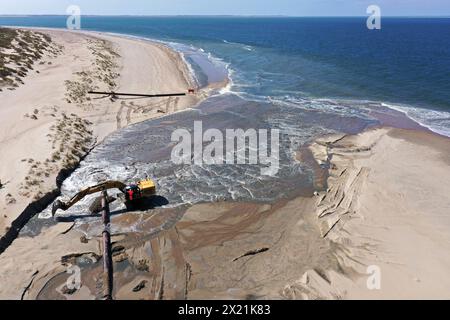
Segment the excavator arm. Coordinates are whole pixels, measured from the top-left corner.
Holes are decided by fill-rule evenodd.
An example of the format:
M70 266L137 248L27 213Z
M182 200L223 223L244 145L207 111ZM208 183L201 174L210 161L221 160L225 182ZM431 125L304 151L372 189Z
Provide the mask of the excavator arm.
M107 181L100 184L86 188L82 190L72 197L69 201L65 202L58 200L54 202L52 209L52 215L54 216L57 210L61 209L61 210L65 211L87 196L94 193L100 192L104 190L118 188L121 192L125 192L125 188L127 187L124 183L117 181Z

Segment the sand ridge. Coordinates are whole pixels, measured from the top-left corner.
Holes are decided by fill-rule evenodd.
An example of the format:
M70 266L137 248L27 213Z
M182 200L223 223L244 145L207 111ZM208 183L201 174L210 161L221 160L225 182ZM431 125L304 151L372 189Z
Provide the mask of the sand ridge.
M368 131L355 136L325 137L311 147L314 154L323 162L328 162L330 167L330 176L327 190L318 194L316 213L322 236L336 244L339 249L336 254L342 269L353 273L354 283L347 288L346 298L363 299L449 299L450 283L446 274L450 266L450 236L448 232L450 225L450 199L447 194L450 187L450 139L427 132L401 129L381 128ZM367 283L369 266L375 266L380 270L381 280L381 290L368 290ZM331 286L340 287L337 282Z

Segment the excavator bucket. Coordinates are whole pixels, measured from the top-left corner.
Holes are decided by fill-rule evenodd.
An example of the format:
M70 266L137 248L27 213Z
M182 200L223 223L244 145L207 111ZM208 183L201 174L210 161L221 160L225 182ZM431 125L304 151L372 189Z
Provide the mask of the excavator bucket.
M64 211L67 210L67 207L65 203L59 200L57 200L53 203L52 210L52 216L54 216L59 209L64 210Z

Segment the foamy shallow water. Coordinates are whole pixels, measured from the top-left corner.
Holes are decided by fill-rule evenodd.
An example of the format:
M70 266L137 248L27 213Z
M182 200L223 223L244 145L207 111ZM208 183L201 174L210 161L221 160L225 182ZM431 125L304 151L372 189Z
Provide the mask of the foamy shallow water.
M302 108L283 104L250 102L232 94L209 98L196 110L189 110L131 126L115 133L99 146L82 162L80 166L62 185L62 198L69 198L81 189L106 180L117 180L131 183L149 176L157 182L158 195L168 199L168 207L205 202L229 200L240 201L275 201L300 190L312 190L312 170L307 164L298 162L295 156L300 147L321 135L338 132L355 133L378 121L366 117L325 112L311 109L306 106ZM277 176L265 176L261 174L262 165L225 165L177 165L172 162L170 156L174 144L171 140L171 135L174 130L182 128L193 131L194 121L202 121L204 130L215 128L225 133L226 129L280 129L280 167ZM87 215L88 207L95 197L91 195L66 212L58 214L62 216ZM116 202L112 205L112 210L124 210L123 206ZM48 218L50 213L49 208L39 215L43 218ZM111 191L112 196L119 191Z

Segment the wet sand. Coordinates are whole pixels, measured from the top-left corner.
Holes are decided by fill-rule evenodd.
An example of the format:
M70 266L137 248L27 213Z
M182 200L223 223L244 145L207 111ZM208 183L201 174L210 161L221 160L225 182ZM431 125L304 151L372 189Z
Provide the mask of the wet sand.
M115 257L115 299L192 299L279 298L290 294L282 292L283 287L292 279L300 278L305 271L311 269L324 270L337 267L330 245L321 237L313 216L314 201L305 197L273 204L241 203L221 203L196 205L183 212L178 209L158 209L143 213L128 213L112 217L112 224L118 229L132 225L139 231L113 237ZM61 235L71 225L59 224L51 227L34 238L20 238L0 257L0 261L11 261L1 269L12 270L12 264L19 266L14 271L18 276L11 277L11 272L2 274L2 281L7 281L8 285L1 288L1 297L16 299L23 295L25 299L101 298L102 288L97 285L102 273L102 260L82 267L83 290L73 295L63 295L56 290L62 288L70 274L61 275L68 264L56 258L75 253L79 256L100 255L100 238L92 225L87 226L96 236L89 237L87 245L80 242L81 233L75 229ZM138 291L132 290L144 281L147 285ZM162 231L152 234L151 230L158 229L161 225L165 226ZM46 241L54 241L57 245L45 245ZM27 263L28 255L35 257ZM72 249L78 245L78 250ZM27 288L26 283L32 284ZM36 242L42 244L37 247Z
M226 202L207 203L168 209L159 208L143 212L131 212L113 216L114 236L115 299L383 299L448 298L449 284L444 276L450 264L448 200L450 139L426 132L383 127L370 130L358 135L338 135L319 139L310 148L320 165L330 168L327 176L317 169L316 184L327 188L312 197L298 197L276 201L272 203ZM100 218L70 230L71 224L59 224L48 228L34 238L20 237L0 258L1 282L9 285L0 287L1 298L50 299L101 299L101 280ZM68 276L63 273L69 261L82 267L82 289L70 294L61 293ZM367 267L374 265L381 269L381 290L367 289ZM131 227L135 231L125 233L119 232Z

